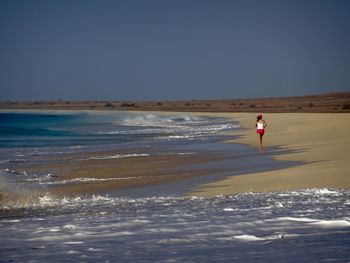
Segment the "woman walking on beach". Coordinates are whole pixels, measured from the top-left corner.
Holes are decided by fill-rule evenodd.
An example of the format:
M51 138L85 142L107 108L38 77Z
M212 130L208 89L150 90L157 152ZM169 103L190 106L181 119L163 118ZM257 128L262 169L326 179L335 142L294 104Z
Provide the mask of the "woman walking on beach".
M257 116L256 127L256 131L258 138L258 140L260 152L263 152L262 140L264 133L265 129L267 125L266 121L263 119L263 115L261 113Z

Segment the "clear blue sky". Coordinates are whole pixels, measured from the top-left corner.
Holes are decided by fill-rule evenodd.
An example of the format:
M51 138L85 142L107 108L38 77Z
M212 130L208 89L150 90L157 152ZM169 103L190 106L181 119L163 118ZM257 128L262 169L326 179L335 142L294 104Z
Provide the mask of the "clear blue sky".
M330 0L276 1L264 0L214 0L210 1L200 0L145 0L141 1L131 0L119 1L93 0L23 0L0 0L0 100L35 100L50 99L95 100L99 99L122 100L153 100L237 98L299 95L338 91L350 91L350 1Z

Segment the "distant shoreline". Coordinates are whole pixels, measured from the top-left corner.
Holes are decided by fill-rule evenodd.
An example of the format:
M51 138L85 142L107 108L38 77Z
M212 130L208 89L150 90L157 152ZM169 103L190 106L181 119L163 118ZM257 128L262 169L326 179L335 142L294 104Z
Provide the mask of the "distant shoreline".
M292 112L301 113L339 113L350 112L350 92L339 92L337 93L329 93L316 95L285 97L257 98L243 99L226 99L204 100L180 100L172 101L168 100L164 101L113 101L106 100L84 101L49 100L41 101L0 101L0 110L12 110L16 109L31 110L35 109L42 110L114 110L137 111L159 111L182 112L251 112L282 113Z

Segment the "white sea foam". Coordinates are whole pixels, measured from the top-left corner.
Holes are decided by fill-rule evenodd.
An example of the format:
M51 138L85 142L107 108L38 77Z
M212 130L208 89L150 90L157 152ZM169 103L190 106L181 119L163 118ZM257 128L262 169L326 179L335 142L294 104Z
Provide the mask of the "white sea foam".
M176 154L180 155L193 155L197 153L195 152L180 152Z
M327 220L319 219L315 219L303 217L278 217L278 218L266 220L268 222L274 221L278 221L282 222L287 221L302 223L304 223L308 225L313 226L326 227L324 228L331 227L349 227L350 225L350 221L345 219Z
M239 128L239 125L226 122L224 123L212 123L207 117L189 116L175 116L147 114L142 115L134 115L128 116L119 121L115 122L116 125L139 127L148 127L145 129L127 129L107 131L100 131L99 134L155 134L162 133L167 139L174 139L191 138L215 133L226 130ZM188 134L191 134L188 138Z
M350 227L350 221L346 220L318 220L318 221L310 223L311 224L316 226L328 228L339 227Z
M25 181L30 182L37 182L41 183L49 180L52 179L53 175L50 173L43 175L32 175L31 178L26 178Z
M299 217L301 218L293 217L278 217L280 218L271 219L271 221L287 221L302 222L307 223L311 222L315 222L319 221L317 219L305 218Z
M40 197L39 198L39 202L40 204L46 206L44 205L49 205L53 203L55 200L56 202L56 200L52 198L53 197L48 194L45 195ZM60 199L63 201L64 201L64 199Z
M71 179L64 180L60 180L45 182L40 182L40 184L49 185L69 184L74 183L79 183L98 182L110 181L125 180L130 180L139 179L143 177L141 176L137 176L133 177L121 177L103 178L97 178L83 177Z
M322 195L335 195L339 194L339 192L335 190L331 190L326 188L321 188L323 189L313 189L312 191L317 194Z
M161 132L163 133L170 132L170 130L168 130L156 128L140 129L140 128L136 130L121 130L103 131L99 131L98 134L117 135L131 135L148 134L157 134Z
M0 221L3 223L18 223L22 221L18 219L6 220L8 219L4 219Z
M170 126L168 125L174 123L174 120L170 117L159 116L152 114L144 114L146 115L131 116L127 117L120 122L116 123L118 124L122 123L123 125L130 126Z
M253 235L249 235L243 234L245 235L238 235L233 237L236 239L238 239L244 241L257 241L266 240L263 238L257 237Z
M338 189L320 188L313 188L309 189L305 189L297 191L289 191L277 193L279 197L296 196L316 196L314 195L323 196L328 196L328 195L332 196L336 196L341 194L341 191Z
M57 235L51 234L48 236L40 236L33 238L27 239L30 241L49 241L47 242L53 241L57 242L58 241L62 241L69 240L73 237L70 235Z
M96 156L80 159L78 160L100 160L117 159L125 158L138 157L147 157L152 155L150 154L143 153L139 154L118 154L112 155L100 156Z
M105 201L109 201L113 199L107 196L95 195L92 196L92 201L95 202Z
M69 230L74 230L78 228L76 226L71 224L66 224L68 225L65 225L61 228Z
M279 208L283 208L285 205L283 203L279 202L275 202L274 205L275 207Z
M63 242L63 244L68 245L75 245L82 244L85 242L79 241L66 241L68 242Z
M348 189L338 189L336 194L317 194L316 190L307 190L279 193L249 193L237 195L210 197L161 197L131 198L102 195L60 198L48 195L41 197L40 201L27 203L24 209L14 211L24 211L29 215L37 215L45 221L37 221L36 216L25 216L20 222L8 223L0 219L2 236L12 237L1 243L8 258L16 255L19 262L32 259L40 253L48 261L52 255L65 256L69 250L88 254L92 262L99 261L101 254L115 256L121 261L129 261L131 256L137 261L142 261L147 254L148 260L166 262L169 257L156 252L162 250L169 254L178 262L188 259L198 262L206 261L217 262L245 261L247 253L255 256L253 260L279 262L288 256L293 256L292 261L306 262L310 255L318 261L327 258L342 262L349 257L347 238L350 230L350 221L349 208L344 201L349 199L350 193ZM21 254L10 249L21 244ZM33 240L36 248L46 246L45 251L33 250ZM300 248L306 246L309 254L305 257ZM71 259L82 261L80 253L75 257L73 252ZM197 251L203 251L199 257L193 258ZM333 201L332 206L324 202L325 199ZM205 254L209 246L211 253ZM179 247L182 253L175 253ZM220 251L212 256L212 251ZM131 254L136 250L138 254ZM153 252L154 258L150 256Z
M247 242L254 241L265 241L272 240L281 239L285 238L285 235L283 234L272 235L259 237L254 235L250 235L245 234L241 235L234 236L234 238L243 241L249 241Z
M78 145L76 146L71 146L68 148L73 149L80 149L85 147L86 146Z
M195 137L194 136L188 135L169 135L171 136L167 136L167 138L172 139L184 139L188 138L186 139L191 138Z

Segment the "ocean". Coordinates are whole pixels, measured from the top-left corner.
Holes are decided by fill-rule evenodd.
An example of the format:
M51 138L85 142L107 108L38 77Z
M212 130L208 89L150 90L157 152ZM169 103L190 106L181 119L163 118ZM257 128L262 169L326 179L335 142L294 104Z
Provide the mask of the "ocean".
M183 196L200 184L207 183L232 175L283 168L297 163L276 162L268 153L283 153L283 149L267 148L267 153L262 155L257 149L224 141L234 138L231 133L240 129L239 124L227 118L183 113L172 113L166 114L142 112L80 111L2 111L0 117L0 262L330 262L350 262L350 191L343 189L307 189L296 191L269 193L249 193L208 198ZM96 172L88 174L73 169L79 176L61 175L62 170L71 167L89 171L100 163L113 166L112 172L119 175L106 177ZM155 183L139 184L118 188L119 181L138 181L145 180L143 173L160 173L165 179ZM89 192L70 194L66 196L54 194L55 189L80 189L88 184ZM135 165L140 164L132 176L119 174L118 167ZM169 163L163 163L169 159L177 165L168 169ZM176 176L184 173L199 175L196 176ZM95 189L101 184L105 187L100 192ZM114 182L117 188L106 188Z

